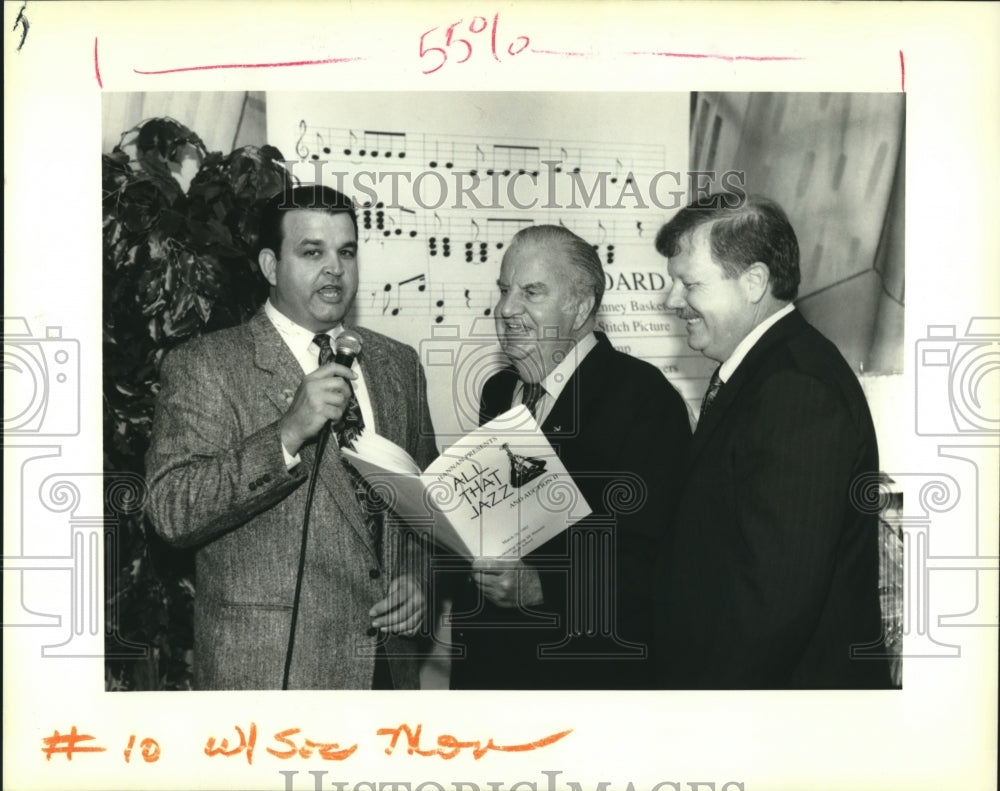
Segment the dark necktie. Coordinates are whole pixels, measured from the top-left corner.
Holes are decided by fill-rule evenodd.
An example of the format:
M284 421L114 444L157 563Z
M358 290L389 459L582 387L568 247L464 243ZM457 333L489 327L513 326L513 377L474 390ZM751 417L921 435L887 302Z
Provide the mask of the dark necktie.
M541 397L545 394L545 390L539 382L523 382L522 399L522 403L526 406L533 416L537 419L536 409Z
M700 416L703 417L709 409L717 397L719 392L724 384L720 375L721 365L713 373L707 390L704 396L701 407Z
M382 513L381 502L369 488L362 478L349 467L355 486L355 493L364 514L366 526L372 539L377 556L381 559L382 525ZM358 401L352 387L350 400L339 422L334 426L339 446L353 448L353 440L359 436L365 427ZM313 340L320 350L318 359L321 366L331 361L335 357L328 334L322 333L316 335Z
M352 387L350 400L339 421L334 428L340 447L347 447L353 449L353 442L361 433L365 427L359 404ZM332 348L329 336L324 333L315 335L313 341L319 348L319 365L321 366L331 361L334 357L334 352Z

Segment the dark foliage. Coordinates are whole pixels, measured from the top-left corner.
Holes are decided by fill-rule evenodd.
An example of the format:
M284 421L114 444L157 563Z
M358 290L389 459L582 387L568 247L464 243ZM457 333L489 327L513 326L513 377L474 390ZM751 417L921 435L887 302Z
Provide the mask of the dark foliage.
M127 474L143 475L161 362L168 350L199 334L246 321L264 301L268 288L256 262L257 217L262 200L290 184L279 150L269 146L240 148L227 155L208 151L196 133L170 118L154 118L125 133L112 153L102 157L104 462L106 490ZM106 689L190 689L194 580L192 552L173 550L158 539L139 509L119 510L116 538L106 555ZM186 193L174 175L191 156L201 164Z

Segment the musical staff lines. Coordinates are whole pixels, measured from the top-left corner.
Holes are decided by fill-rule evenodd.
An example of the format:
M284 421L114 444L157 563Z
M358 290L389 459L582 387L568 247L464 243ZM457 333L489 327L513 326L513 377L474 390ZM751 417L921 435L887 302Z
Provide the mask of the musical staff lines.
M405 241L411 240L427 244L427 255L433 259L455 259L471 264L484 264L494 252L500 255L515 233L525 227L540 222L555 224L565 227L591 242L601 255L605 265L614 265L616 251L627 245L649 246L652 242L652 235L644 229L644 221L621 213L614 215L598 212L564 211L542 213L540 218L520 216L487 216L482 213L466 212L421 212L405 207L390 208L379 203L359 211L359 231L362 242L373 243L392 240Z
M446 317L491 317L498 294L495 286L454 284L427 285L427 275L422 273L398 281L380 282L363 282L359 285L358 298L368 310L384 316L401 317L421 317L432 316L435 323L442 323Z
M301 161L319 161L333 158L340 159L344 158L355 164L370 159L405 160L407 153L407 134L403 132L366 130L336 129L325 127L310 126L305 120L300 120L298 127L299 133L295 147L296 154Z
M305 166L296 173L310 180L319 178L350 196L356 203L363 280L358 291L358 312L364 320L442 322L490 319L498 296L495 279L503 256L516 232L535 224L559 225L576 233L594 247L605 268L609 298L661 289L666 268L652 244L663 218L663 206L621 199L634 186L648 187L665 170L666 148L660 144L603 143L575 140L427 133L412 129L337 127L302 121L295 128L295 154ZM627 303L633 316L656 315L662 308ZM677 187L665 178L660 197Z
M554 174L577 174L608 173L610 184L623 183L630 173L657 173L665 168L665 146L654 144L619 143L612 145L557 139L541 142L520 138L491 139L487 136L443 135L330 127L310 124L304 119L299 122L295 152L300 161L329 161L355 165L377 161L393 161L436 171L453 171L481 177L529 175L536 177L545 176L545 162Z

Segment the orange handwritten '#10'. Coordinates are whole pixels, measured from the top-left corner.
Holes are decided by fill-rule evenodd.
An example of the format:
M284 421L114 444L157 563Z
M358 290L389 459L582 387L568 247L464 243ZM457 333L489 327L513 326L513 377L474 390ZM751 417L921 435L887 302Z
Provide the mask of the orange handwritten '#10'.
M51 761L53 755L64 755L68 761L72 761L74 755L78 753L87 753L106 752L108 748L87 743L95 740L94 735L78 733L77 726L73 725L69 733L61 734L58 730L54 730L52 736L42 737L42 751L47 761ZM148 737L142 739L139 744L142 758L146 763L154 763L160 758L160 747L156 740ZM126 763L130 763L133 748L136 742L136 734L131 734L127 745L123 752Z
M464 63L471 59L474 51L473 42L463 36L467 33L474 35L482 34L490 27L490 43L493 58L499 63L501 59L498 50L498 34L499 12L492 17L492 26L485 16L474 16L467 26L461 19L444 28L443 41L444 46L428 46L427 37L443 28L439 26L432 27L420 36L419 47L420 59L429 58L428 64L433 66L423 70L423 74L431 74L442 68L449 61L449 52L453 55L462 55L454 63ZM528 36L519 35L506 46L507 55L515 56L521 53L530 45Z

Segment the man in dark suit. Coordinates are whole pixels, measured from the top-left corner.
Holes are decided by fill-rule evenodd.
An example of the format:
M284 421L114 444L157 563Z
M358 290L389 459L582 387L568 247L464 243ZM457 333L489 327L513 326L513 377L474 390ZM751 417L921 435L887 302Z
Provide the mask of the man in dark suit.
M486 382L481 399L481 423L525 402L593 511L592 515L518 561L501 563L493 559L478 559L473 565L471 580L457 595L453 611L453 639L465 655L452 660L452 688L535 689L649 688L653 682L648 657L652 633L652 562L676 496L691 427L682 398L654 366L614 350L603 333L593 331L604 290L604 274L594 247L563 227L535 225L516 234L503 258L498 284L501 293L495 311L498 340L511 365Z
M158 532L173 544L196 547L195 684L202 689L281 689L286 672L288 688L417 688L419 668L411 639L423 619L424 601L420 568L403 533L362 506L350 471L342 463L336 438L347 423L387 436L426 466L436 454L426 406L424 374L414 350L384 336L358 328L363 345L354 369L318 357L340 332L357 290L357 224L353 206L344 195L325 187L300 187L270 199L262 213L259 264L272 289L266 305L246 324L197 338L172 352L164 362L147 468L151 492L150 516ZM316 461L317 438L332 425L334 432L320 463L309 515L304 567L299 568L309 476ZM290 640L297 578L301 586L293 644Z
M886 661L870 656L881 635L878 587L877 521L875 515L858 509L861 478L878 471L877 445L871 416L858 380L833 344L808 324L793 306L800 279L797 239L782 208L765 198L750 198L737 208L727 205L732 196L715 195L684 207L657 235L657 250L668 258L672 283L668 303L686 323L690 347L720 363L708 389L693 440L683 494L659 568L656 659L659 683L669 688L872 688L889 686Z

